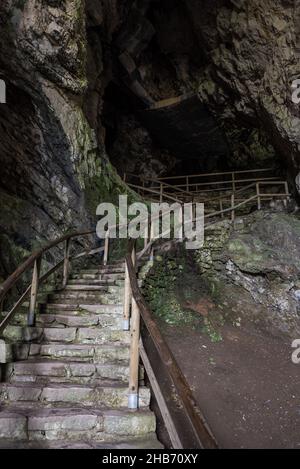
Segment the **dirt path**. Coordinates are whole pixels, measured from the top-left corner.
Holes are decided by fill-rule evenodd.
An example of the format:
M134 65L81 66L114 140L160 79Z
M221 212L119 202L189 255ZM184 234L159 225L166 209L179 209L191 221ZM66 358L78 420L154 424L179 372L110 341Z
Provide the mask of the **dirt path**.
M292 349L290 343L266 335L250 326L239 328L227 325L222 329L223 341L213 344L208 337L200 332L186 328L164 327L164 334L173 352L193 389L194 394L210 425L221 447L226 448L300 448L300 365L294 365L291 360Z

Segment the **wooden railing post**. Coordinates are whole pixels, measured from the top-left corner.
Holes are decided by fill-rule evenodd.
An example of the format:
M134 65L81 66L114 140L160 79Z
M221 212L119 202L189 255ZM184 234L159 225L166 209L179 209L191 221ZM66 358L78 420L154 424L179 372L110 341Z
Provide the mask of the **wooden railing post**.
M128 331L130 327L130 312L132 300L132 294L131 290L129 274L127 264L125 260L125 274L124 295L124 300L123 321L123 330ZM132 262L134 267L136 264L136 250L134 246L133 245L131 256Z
M223 202L221 198L220 200L220 204L221 218L224 218L223 207Z
M145 249L148 243L149 231L149 226L148 221L145 225L144 241L144 247Z
M65 288L67 284L69 279L70 265L70 254L71 240L70 238L66 240L65 245L64 263L63 268L63 280L62 285L63 283L63 288Z
M236 173L232 172L232 189L234 193L236 188L235 181L235 174Z
M256 187L257 199L257 206L258 210L261 210L261 202L260 191L260 187L259 183L256 183Z
M235 203L235 195L234 192L231 196L231 219L233 223L235 220L235 209L234 211Z
M139 377L139 351L140 329L140 312L135 300L133 298L132 301L131 330L130 360L129 379L128 409L138 409Z
M288 182L286 182L284 183L285 189L286 197L284 201L284 204L286 208L288 204L289 199L290 201L289 193Z
M103 262L104 265L107 265L109 254L109 230L107 230L105 237L104 255Z
M132 298L132 294L131 290L129 274L127 264L125 261L125 273L124 294L124 299L123 320L123 328L124 332L129 330L129 326L130 320L129 322L130 314L130 310Z
M160 203L162 203L163 199L163 183L160 183Z
M4 311L4 303L5 297L3 296L1 296L0 301L0 314L2 318L2 314Z
M35 259L32 278L32 280L30 298L30 303L28 315L28 326L33 326L35 322L35 318L36 308L37 299L39 283L40 272L41 262L41 257L36 260Z
M150 242L154 240L154 223L155 222L151 221L150 230ZM152 261L153 261L154 255L154 249L155 248L151 247L149 260Z

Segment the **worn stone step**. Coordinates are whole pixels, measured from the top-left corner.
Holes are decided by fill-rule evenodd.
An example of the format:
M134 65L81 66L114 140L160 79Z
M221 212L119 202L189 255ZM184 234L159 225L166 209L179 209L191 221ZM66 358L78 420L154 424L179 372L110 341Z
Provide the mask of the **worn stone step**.
M83 300L91 299L92 300L96 300L98 301L102 299L100 298L105 298L109 295L103 295L103 292L97 292L75 291L71 291L63 290L65 291L58 292L54 292L50 294L49 295L49 300L54 299L56 300L61 299L61 300L68 299L74 299L77 301L82 299Z
M109 287L110 287L114 286L107 285L103 285L81 284L77 283L75 284L69 284L61 291L66 291L66 292L70 291L81 292L104 292L108 291Z
M122 330L123 320L121 314L103 314L99 315L93 314L78 315L64 314L47 314L43 313L36 316L36 326L39 327L90 327L106 328L112 330ZM11 325L27 327L27 314L19 313L12 319Z
M156 429L155 415L148 410L140 409L138 411L118 410L105 410L89 408L79 408L74 406L73 408L44 408L38 409L26 408L20 409L11 407L10 410L2 410L0 413L0 439L28 440L80 440L84 439L109 442L117 439L121 441L125 441L136 436L142 437L154 433Z
M73 309L82 308L83 308L87 305L98 305L100 304L113 305L117 302L120 302L121 298L115 298L111 295L112 296L105 296L107 297L102 296L98 298L87 298L57 297L54 295L49 298L49 300L48 304L61 304L63 303L67 305L73 306Z
M123 294L122 290L118 287L113 287L117 290L112 290L105 292L96 292L76 291L72 291L56 292L49 295L49 302L55 301L59 301L62 303L66 302L66 300L73 300L78 303L86 304L90 300L92 305L96 302L105 304L107 300L112 300L116 301L119 299L123 298Z
M130 344L130 332L128 331L81 327L77 328L73 327L65 327L61 328L57 327L48 327L50 328L35 327L7 326L3 334L4 338L13 342L32 342L37 341L42 343L45 342L58 342L71 343L86 344L90 343L94 344L117 343Z
M87 384L95 382L99 380L119 380L127 383L129 375L129 368L128 364L124 365L112 362L108 364L92 363L68 362L64 361L41 359L29 360L15 362L7 365L5 376L7 382L40 382L44 383L53 382L66 382L82 384ZM140 380L144 379L144 371L142 367L140 369Z
M123 315L123 305L118 303L108 304L81 304L75 305L63 303L49 303L42 308L46 312L52 313L58 311L66 315L71 315L84 316L92 314L101 315L109 314L110 315Z
M0 403L12 403L16 406L35 406L66 405L66 404L79 405L83 407L101 407L118 408L127 407L128 403L128 385L121 383L116 383L94 386L74 384L54 384L46 385L31 383L14 384L2 383L0 386ZM148 388L141 386L139 389L139 407L148 407L150 403L150 392Z
M24 360L35 357L45 357L53 359L62 359L68 361L85 362L107 364L112 362L124 365L128 365L129 357L129 346L116 344L102 345L87 344L87 345L64 344L60 343L44 344L25 343L21 344L15 343L12 346L14 360Z
M120 273L124 273L125 271L125 262L124 264L117 266L113 266L107 265L109 266L103 266L97 269L85 269L80 271L79 274L103 274Z
M108 442L87 441L82 440L80 441L50 440L42 441L10 440L11 439L0 440L0 449L69 449L73 450L84 449L157 449L163 449L163 445L159 442L155 433L151 433L146 436L131 438L129 438L124 441L115 440Z
M116 283L115 282L114 280L108 280L90 279L86 279L77 278L73 279L70 279L68 282L68 286L71 285L86 285L105 286L112 286Z
M73 274L70 279L75 280L75 281L79 279L87 281L91 280L100 281L105 281L109 282L113 281L122 280L125 278L125 274L123 273L100 274L94 274L83 273L79 274Z

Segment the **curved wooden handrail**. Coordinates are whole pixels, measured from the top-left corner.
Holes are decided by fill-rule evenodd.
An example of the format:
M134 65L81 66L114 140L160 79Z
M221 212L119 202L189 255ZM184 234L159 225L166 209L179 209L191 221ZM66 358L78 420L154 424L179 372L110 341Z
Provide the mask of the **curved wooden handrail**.
M33 266L35 261L41 257L44 253L64 242L73 238L83 236L94 234L94 231L84 231L80 232L74 232L63 236L47 244L31 254L19 267L0 285L0 303L7 293L16 283L25 271L26 271Z

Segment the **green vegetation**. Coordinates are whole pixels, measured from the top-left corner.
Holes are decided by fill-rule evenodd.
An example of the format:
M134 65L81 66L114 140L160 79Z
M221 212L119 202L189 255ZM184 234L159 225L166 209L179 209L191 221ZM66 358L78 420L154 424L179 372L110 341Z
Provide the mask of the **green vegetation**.
M185 268L185 259L182 257L176 259L167 256L164 258L157 255L153 268L148 275L145 281L143 289L146 298L155 315L167 324L174 325L195 325L196 319L195 314L182 307L180 291L178 288L182 280L182 275Z

